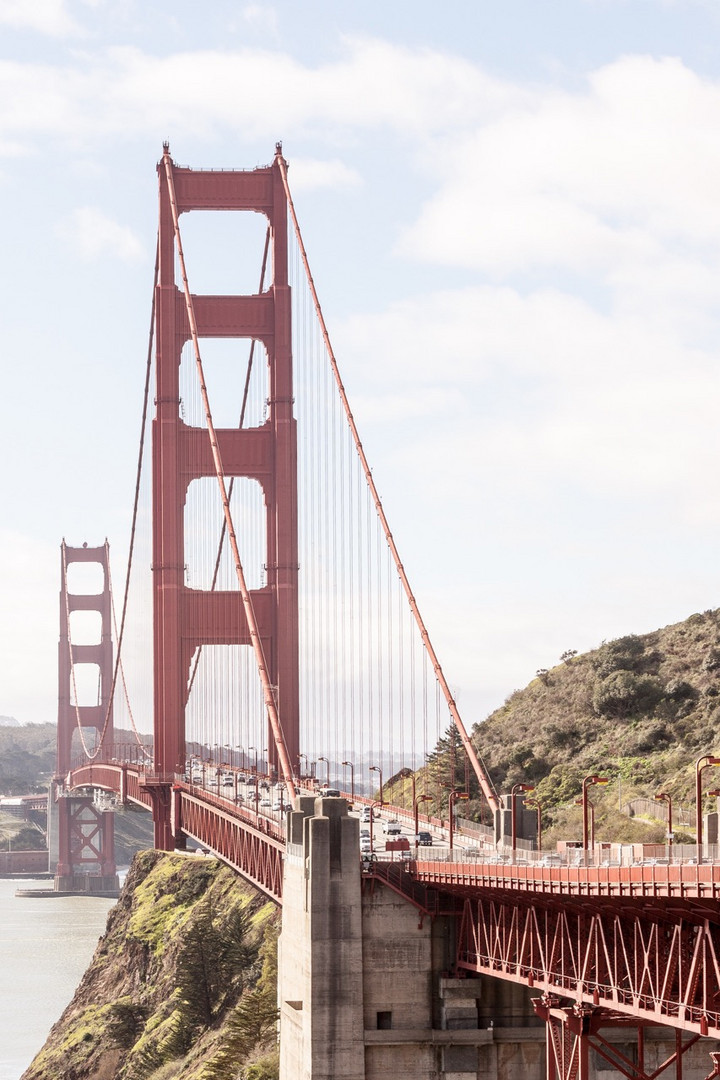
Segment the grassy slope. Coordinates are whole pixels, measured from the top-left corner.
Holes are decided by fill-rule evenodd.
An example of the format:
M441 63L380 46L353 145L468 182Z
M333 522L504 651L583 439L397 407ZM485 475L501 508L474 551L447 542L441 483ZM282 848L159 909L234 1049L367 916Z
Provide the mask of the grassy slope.
M690 807L694 801L695 761L701 754L720 751L720 611L713 610L645 635L620 638L584 655L576 655L536 678L524 689L513 692L502 707L474 729L473 737L499 791L506 792L517 782L534 783L548 825L576 826L579 813L573 806L585 775L601 773L613 782L608 788L594 790L601 839L640 839L637 828L613 810L634 797L651 797L661 789L670 793L679 806ZM664 830L655 828L659 840ZM603 823L608 836L601 836Z
M276 1076L276 946L277 908L214 859L146 852L135 859L120 900L110 914L106 932L71 1004L52 1030L45 1046L24 1074L22 1080L163 1080L235 1080L239 1076L262 1080Z

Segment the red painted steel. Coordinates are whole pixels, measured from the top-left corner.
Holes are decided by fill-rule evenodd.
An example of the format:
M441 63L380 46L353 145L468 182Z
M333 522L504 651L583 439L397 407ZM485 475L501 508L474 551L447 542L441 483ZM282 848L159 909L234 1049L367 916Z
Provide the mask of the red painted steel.
M113 742L113 717L111 697L113 674L110 583L107 547L69 547L63 540L61 564L60 625L58 671L57 778L61 781L70 769L73 737L78 730L83 738L86 731L95 732L93 752L102 757L104 748ZM62 878L85 872L101 876L113 876L116 872L114 860L114 819L112 813L98 811L91 798L66 795L58 798L58 854L57 875ZM72 700L73 665L85 663L97 665L99 676L99 701L94 705L80 705ZM70 593L67 586L67 567L74 563L99 564L103 573L103 589L97 594ZM97 611L101 617L101 637L99 643L79 645L71 641L70 614L75 611Z
M675 1031L675 1050L649 1073L645 1068L644 1039L645 1025L632 1019L607 1010L583 1005L566 1007L556 995L544 994L541 998L533 999L536 1014L546 1023L546 1080L586 1080L589 1075L589 1049L611 1066L612 1071L631 1080L652 1080L672 1069L678 1080L682 1077L682 1057L699 1039L700 1035L693 1035L685 1042L679 1029ZM621 1051L618 1045L607 1040L600 1033L601 1028L636 1029L636 1055L634 1061Z
M217 439L227 475L255 478L262 486L267 514L267 586L250 592L270 678L282 705L281 723L290 762L298 761L299 735L297 488L297 436L293 408L290 297L287 267L287 205L277 156L271 166L250 171L208 171L179 168L170 160L168 150L160 166L159 271L157 294L157 365L156 414L153 426L155 765L157 776L166 784L183 771L185 758L185 697L190 664L195 649L207 643L251 644L250 631L239 592L209 593L187 588L184 583L183 506L191 479L216 475L207 431L188 427L180 418L179 371L181 349L191 334L186 303L175 282L175 235L168 168L179 214L205 209L256 211L267 215L271 231L273 283L262 296L192 296L193 309L199 337L254 338L264 343L268 359L269 398L267 422L255 429L217 431ZM166 849L173 843L167 798L156 817L156 845Z
M152 771L120 763L92 763L72 770L71 779L74 787L97 787L116 794L122 802L130 801L156 813L158 804L171 821L173 840L180 844L189 836L215 854L276 901L280 902L282 894L282 860L285 847L284 830L273 821L242 807L235 807L225 799L205 790L183 782L170 785L159 782ZM168 803L158 803L168 797Z
M483 894L466 899L458 940L458 966L465 970L492 975L574 999L577 1005L598 1006L632 1016L642 1021L675 1026L704 1035L720 1036L720 962L720 915L716 905L696 900L651 903L563 897L554 901L539 897Z
M281 831L272 822L245 811L230 812L208 793L204 793L202 798L190 793L178 785L172 793L178 804L177 820L184 834L193 838L211 850L275 901L280 903L282 896L282 869L285 841Z

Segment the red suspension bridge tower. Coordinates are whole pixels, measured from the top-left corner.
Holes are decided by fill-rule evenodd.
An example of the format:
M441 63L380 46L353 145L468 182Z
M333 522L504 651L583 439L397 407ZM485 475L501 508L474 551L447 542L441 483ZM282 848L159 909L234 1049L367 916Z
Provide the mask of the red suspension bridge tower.
M297 472L296 422L294 418L290 294L287 264L287 200L280 167L280 146L272 165L250 171L204 171L178 167L171 159L167 143L158 169L160 191L156 317L156 413L153 426L153 489L154 701L155 768L159 784L155 807L156 845L164 849L173 847L167 790L173 776L183 772L185 760L185 715L193 656L205 645L251 645L265 657L265 683L282 709L281 724L287 758L296 765L299 749ZM217 476L253 478L262 488L266 520L265 583L249 591L190 588L185 581L184 506L191 481ZM209 414L206 428L189 426L181 416L179 371L183 346L192 343L200 371L199 340L203 338L245 338L262 343L267 356L268 402L265 422L255 427L215 429ZM198 295L191 293L184 267L179 221L181 214L199 210L255 212L268 217L272 280L268 288L253 295ZM277 732L267 734L271 763L278 763ZM182 282L175 281L179 264Z
M61 782L73 766L73 736L78 735L85 757L102 759L113 746L113 717L112 704L113 654L111 630L111 600L108 547L68 547L63 540L60 604L59 680L57 751L57 777ZM114 859L114 814L100 808L89 795L68 793L56 782L53 786L54 799L50 802L50 812L56 823L56 889L60 891L113 891L118 887ZM74 564L100 564L104 585L99 593L71 592L68 587L68 567ZM97 612L100 616L100 639L92 643L74 644L71 635L72 615L76 612ZM91 665L97 669L97 698L94 704L81 704L77 673L81 665Z

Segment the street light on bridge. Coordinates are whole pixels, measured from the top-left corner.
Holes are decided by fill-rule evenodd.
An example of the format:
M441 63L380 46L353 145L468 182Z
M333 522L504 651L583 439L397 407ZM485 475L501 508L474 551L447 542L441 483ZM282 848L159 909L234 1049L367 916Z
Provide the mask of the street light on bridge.
M381 808L384 804L383 795L383 776L381 767L376 765L369 766L369 771L375 771L379 773L380 786L379 793L379 801Z
M417 853L419 826L419 803L432 800L432 796L427 794L423 794L414 799L414 814L415 836L415 848Z
M534 786L523 783L516 783L511 790L511 845L513 862L514 862L517 843L517 813L516 806L518 794L529 793L535 790Z
M703 860L703 816L701 775L705 768L720 765L720 758L710 755L704 755L697 760L696 765L696 828L697 850L697 861L699 865Z
M248 752L254 752L255 756L254 771L255 805L255 812L257 817L259 810L259 795L258 772L258 751L255 746L248 747Z
M330 788L330 764L328 758L324 756L319 756L317 760L322 761L326 763L326 777L327 787Z
M672 846L674 837L673 830L672 807L672 798L670 794L666 792L661 792L654 795L655 801L663 801L667 803L668 811L667 838L668 846Z
M342 761L341 763L342 765L350 768L351 772L351 801L354 801L355 794L354 773L354 764L349 761Z
M588 819L588 787L598 785L607 785L610 779L601 777L597 775L592 775L584 778L582 789L582 797L581 801L583 813L583 849L585 853L585 859L589 850L588 843L589 838ZM592 840L594 848L594 807L593 810L593 833Z
M448 800L449 820L449 829L448 834L449 848L452 852L453 846L454 820L454 804L457 799L465 800L469 800L469 793L458 790L452 790L449 794Z

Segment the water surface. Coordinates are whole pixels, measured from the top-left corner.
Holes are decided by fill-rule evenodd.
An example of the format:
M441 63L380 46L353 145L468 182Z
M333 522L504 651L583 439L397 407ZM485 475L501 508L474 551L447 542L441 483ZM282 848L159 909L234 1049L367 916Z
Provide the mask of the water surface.
M52 881L0 879L0 1080L18 1080L44 1042L50 1029L71 999L105 928L107 915L115 901L91 896L76 896L44 898L19 898L14 895L18 888L52 888Z

